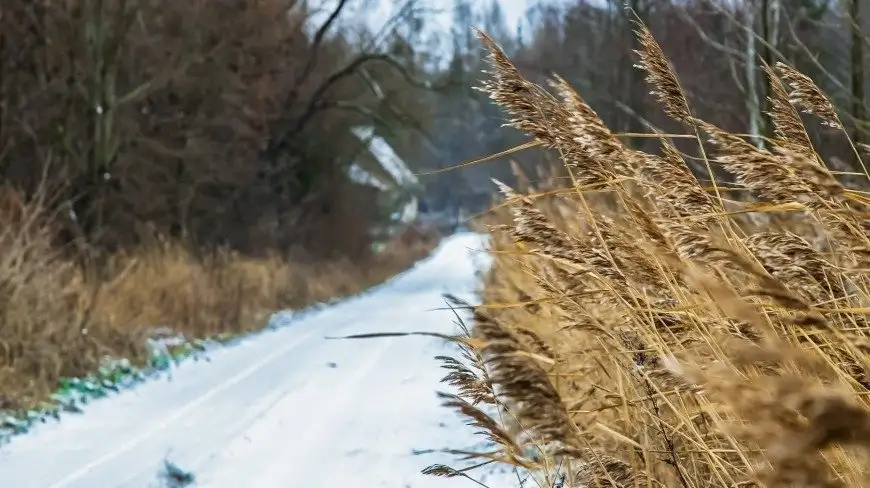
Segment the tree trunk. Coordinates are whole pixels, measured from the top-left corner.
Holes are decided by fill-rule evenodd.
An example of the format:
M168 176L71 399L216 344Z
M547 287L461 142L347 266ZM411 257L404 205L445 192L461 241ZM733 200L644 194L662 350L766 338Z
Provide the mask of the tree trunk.
M852 114L855 120L852 138L855 143L863 143L865 138L863 135L863 129L862 124L866 117L864 102L864 77L863 54L863 43L861 29L860 0L851 0L850 4L851 38L851 81L852 103Z
M756 30L757 8L754 3L750 3L747 7L747 25L746 66L745 74L746 80L746 103L749 116L749 134L751 135L756 146L760 148L764 148L764 139L762 136L762 128L763 124L762 111L757 81L758 77L757 71L757 49Z

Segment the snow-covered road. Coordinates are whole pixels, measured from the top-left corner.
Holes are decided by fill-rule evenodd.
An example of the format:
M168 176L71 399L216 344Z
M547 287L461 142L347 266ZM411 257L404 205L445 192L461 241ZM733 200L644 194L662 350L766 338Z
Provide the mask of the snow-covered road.
M450 447L470 447L480 441L455 413L442 408L434 394L443 373L433 356L453 352L445 342L422 337L381 338L364 340L329 340L324 337L364 333L420 330L455 333L452 312L444 309L443 292L470 296L475 286L475 271L485 259L482 237L464 233L447 239L433 256L399 277L368 294L325 309L255 335L232 347L216 349L208 355L210 361L188 361L172 372L171 379L159 379L87 406L83 414L66 414L60 422L46 424L0 448L0 486L14 488L130 488L166 486L157 480L166 459L196 476L195 487L234 488L466 487L476 485L464 478L435 478L419 474L422 468L434 462L452 464L452 456L437 453L421 454L417 451ZM515 474L491 474L486 481L492 487L518 486Z

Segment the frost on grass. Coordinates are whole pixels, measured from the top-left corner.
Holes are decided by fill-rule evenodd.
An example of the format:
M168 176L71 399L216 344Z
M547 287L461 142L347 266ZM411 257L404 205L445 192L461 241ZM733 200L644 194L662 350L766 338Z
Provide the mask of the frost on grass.
M153 378L160 375L171 375L172 369L186 359L202 359L207 349L221 342L221 338L210 341L197 340L191 341L179 335L167 334L163 328L155 329L155 337L148 339L150 358L145 367L135 367L128 359L106 357L97 371L83 378L62 378L57 389L51 396L51 401L45 403L36 409L27 411L0 411L0 445L8 442L11 437L27 433L34 425L60 419L62 413L81 413L85 405L90 402L133 387L149 378Z

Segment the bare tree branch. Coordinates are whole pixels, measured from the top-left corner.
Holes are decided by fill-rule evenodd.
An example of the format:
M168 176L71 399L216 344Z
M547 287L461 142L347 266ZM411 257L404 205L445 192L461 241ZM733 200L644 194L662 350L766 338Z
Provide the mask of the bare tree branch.
M273 143L267 151L267 157L271 159L278 155L282 151L286 150L292 137L299 133L310 122L313 117L326 108L333 106L334 102L326 101L325 97L331 88L344 79L356 74L360 68L369 63L377 61L386 63L398 72L407 84L413 87L433 91L439 91L451 85L450 83L434 86L428 82L415 79L404 66L387 53L365 53L360 55L344 67L331 74L313 93L303 114L297 118L292 126L285 131L281 131L280 135L273 138Z
M679 9L680 16L689 24L706 44L730 56L741 59L745 62L747 61L746 55L742 52L714 39L707 34L694 18L682 9Z
M320 51L320 47L328 31L338 18L348 2L348 0L339 0L336 6L331 12L325 21L317 30L313 38L310 54L302 71L295 83L296 90L301 87L312 73L316 65L318 56ZM298 89L295 93L298 95Z

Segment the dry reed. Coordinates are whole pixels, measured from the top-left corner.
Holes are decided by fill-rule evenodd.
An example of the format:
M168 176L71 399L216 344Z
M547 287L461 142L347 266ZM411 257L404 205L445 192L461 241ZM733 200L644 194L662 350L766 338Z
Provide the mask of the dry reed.
M638 26L640 64L665 112L698 137L709 166L721 166L753 199L731 200L702 188L668 138L661 135L661 154L647 154L623 145L565 80L553 79L552 93L524 78L491 38L479 35L491 55L491 69L483 90L512 117L507 122L559 154L573 183L559 192L530 188L524 193L497 182L506 200L488 221L494 260L483 290L484 303L473 307L472 339L462 343L467 367L446 357L452 371L446 380L461 391L447 403L469 417L501 448L479 455L484 463L506 463L533 472L540 486L631 487L870 487L870 384L868 351L867 212L860 193L846 189L828 170L808 138L800 112L816 115L827 126L843 128L830 101L809 78L783 65L764 69L772 81L771 114L776 136L765 150L696 117L666 57L647 28ZM429 470L432 474L470 476L470 472L439 466ZM487 419L482 404L497 406L498 416ZM529 456L531 446L544 456Z

